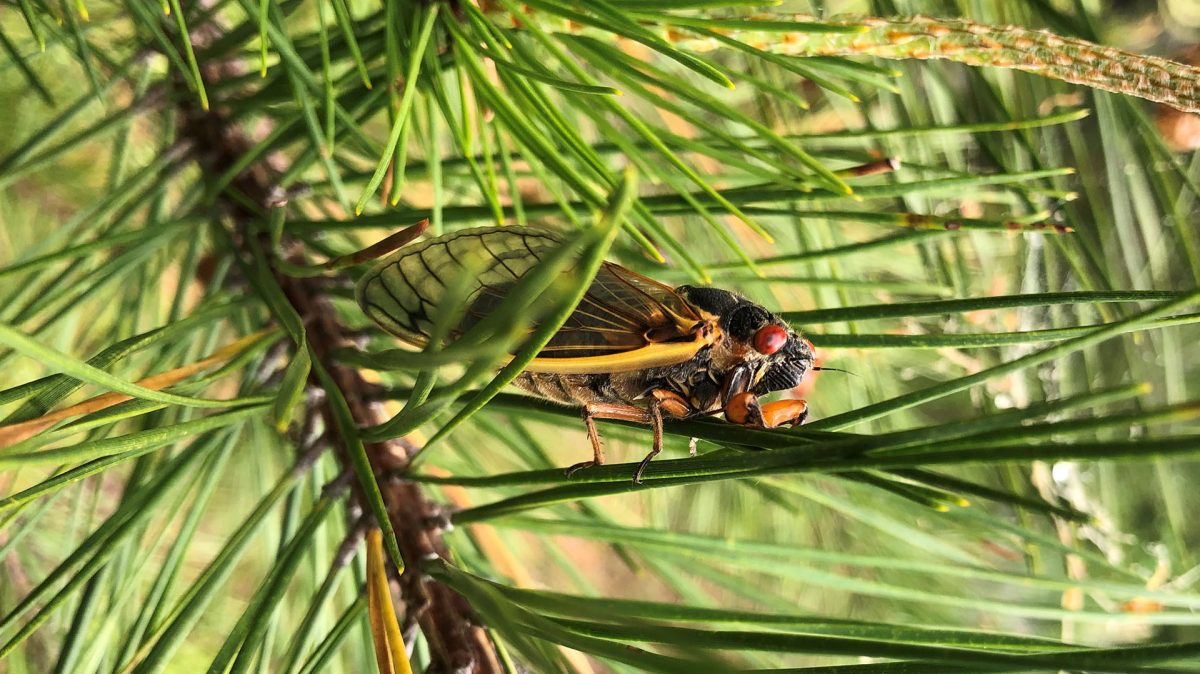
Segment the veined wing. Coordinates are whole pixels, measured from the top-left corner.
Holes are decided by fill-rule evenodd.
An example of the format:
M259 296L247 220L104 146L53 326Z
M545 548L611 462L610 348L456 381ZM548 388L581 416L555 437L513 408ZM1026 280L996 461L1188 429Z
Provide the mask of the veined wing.
M704 347L713 344L718 334L716 327L717 319L686 302L669 287L612 263L604 263L578 306L554 337L526 369L530 371L564 374L615 373L672 365L690 360Z
M643 347L649 344L669 342L687 338L704 318L698 310L681 299L671 288L615 264L606 262L601 267L580 303L556 335L539 354L539 358L575 358L601 356Z
M445 306L448 284L462 283L464 275L470 275L465 300L470 309L450 336L456 338L480 318L476 306L482 298L500 295L540 260L541 256L559 244L560 238L552 231L535 228L482 227L458 231L407 246L385 258L360 279L355 290L358 302L368 316L390 333L413 346L425 347L440 311L449 311L457 308Z
M370 317L395 336L415 346L425 347L440 310L454 310L442 305L448 283L459 283L465 274L471 277L465 303L468 308L449 337L452 341L497 309L513 285L562 240L558 234L547 229L487 227L459 231L403 248L377 265L360 280L357 290L359 303ZM612 263L603 264L580 304L528 369L562 373L611 372L683 362L711 340L711 330L698 334L711 318L683 300L669 287Z

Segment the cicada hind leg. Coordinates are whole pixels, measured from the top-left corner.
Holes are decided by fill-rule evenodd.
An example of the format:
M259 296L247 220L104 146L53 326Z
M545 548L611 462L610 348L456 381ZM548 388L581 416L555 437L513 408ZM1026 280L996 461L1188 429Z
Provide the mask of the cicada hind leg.
M662 451L663 435L663 412L675 417L687 417L691 412L691 407L684 398L673 392L661 389L653 391L646 408L614 403L592 402L584 404L582 414L593 450L593 459L572 465L565 471L568 478L580 469L604 464L604 456L602 447L595 423L595 419L614 419L649 424L653 433L652 449L639 463L633 478L635 483L642 484L644 472L652 459Z

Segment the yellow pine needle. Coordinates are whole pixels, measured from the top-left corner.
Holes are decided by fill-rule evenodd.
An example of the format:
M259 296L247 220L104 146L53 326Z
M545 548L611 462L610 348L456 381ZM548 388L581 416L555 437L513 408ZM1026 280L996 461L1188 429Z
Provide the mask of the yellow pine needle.
M368 613L377 664L381 674L412 674L401 632L393 606L382 542L382 531L377 528L371 528L366 535L367 555L367 585Z
M0 428L0 449L14 445L47 429L62 420L103 410L134 398L126 394L110 392L89 399L72 406L32 419ZM241 338L221 348L202 360L168 371L149 376L136 382L139 386L158 391L180 382L198 373L222 364L253 344L276 332L274 329L264 329Z

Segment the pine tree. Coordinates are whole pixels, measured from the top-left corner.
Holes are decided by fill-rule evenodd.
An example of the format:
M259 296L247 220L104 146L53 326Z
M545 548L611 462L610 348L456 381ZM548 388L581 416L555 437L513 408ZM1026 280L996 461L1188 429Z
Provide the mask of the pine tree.
M800 8L725 0L263 2L18 2L0 20L0 117L0 397L0 672L717 672L1196 671L1195 491L1200 375L1194 362L1200 275L1200 164L1154 122L1200 111L1200 68L1104 45L1134 43L1134 17L1090 15L1080 3L871 2ZM665 452L631 480L652 436L642 423L600 422L610 463L563 475L592 452L577 410L544 403L507 387L565 319L605 256L664 284L708 284L748 295L804 332L823 368L790 394L809 399L809 423L764 431L710 418L667 421ZM431 236L482 225L554 228L577 247L534 266L546 281L512 288L505 315L463 338L405 351L354 302L354 282L423 220ZM454 299L475 279L434 279ZM458 317L461 300L434 310Z

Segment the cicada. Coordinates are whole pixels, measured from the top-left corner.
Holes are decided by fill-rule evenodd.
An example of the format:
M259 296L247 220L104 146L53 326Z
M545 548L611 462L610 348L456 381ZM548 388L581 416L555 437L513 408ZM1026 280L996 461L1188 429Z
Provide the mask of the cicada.
M616 419L648 424L653 428L653 448L640 463L633 478L639 483L647 465L662 450L663 416L679 419L723 413L728 422L759 428L801 423L807 415L807 404L799 399L760 403L760 396L796 387L814 364L811 346L781 318L738 294L723 289L685 285L672 288L614 263L604 262L578 306L537 357L513 382L518 388L553 402L580 407L594 456L569 468L568 473L605 462L595 419ZM511 287L547 253L562 244L562 237L553 230L533 227L484 227L457 231L402 248L387 256L359 280L355 295L364 312L385 330L408 344L422 348L428 344L438 308L450 284L470 274L463 315L451 338L468 330L497 307Z

